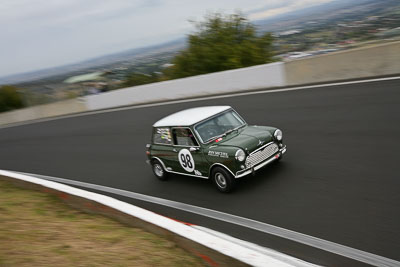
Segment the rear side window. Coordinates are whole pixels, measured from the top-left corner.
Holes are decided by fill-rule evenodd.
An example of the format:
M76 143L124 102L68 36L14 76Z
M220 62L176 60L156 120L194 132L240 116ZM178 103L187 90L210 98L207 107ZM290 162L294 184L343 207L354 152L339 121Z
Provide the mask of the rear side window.
M185 146L198 146L198 144L190 129L188 128L174 128L173 130L173 134L174 142L176 145Z
M170 130L169 128L157 128L154 130L153 141L156 144L161 144L172 145L172 142Z

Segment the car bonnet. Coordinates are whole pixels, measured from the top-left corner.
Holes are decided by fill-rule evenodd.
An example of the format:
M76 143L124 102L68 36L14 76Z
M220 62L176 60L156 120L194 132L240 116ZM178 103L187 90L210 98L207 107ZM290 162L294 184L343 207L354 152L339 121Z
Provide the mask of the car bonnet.
M219 146L233 146L241 148L248 151L250 153L261 146L273 141L272 135L267 131L265 129L259 128L256 126L248 126L241 130L237 133L232 133L226 137L222 138L223 139L216 144Z

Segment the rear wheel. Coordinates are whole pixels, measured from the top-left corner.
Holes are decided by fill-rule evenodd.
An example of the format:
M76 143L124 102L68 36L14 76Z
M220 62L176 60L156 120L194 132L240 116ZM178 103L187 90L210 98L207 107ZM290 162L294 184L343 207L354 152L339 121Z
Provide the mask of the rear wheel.
M164 169L161 163L157 160L153 160L152 165L152 169L154 174L159 180L163 181L167 180L167 176L168 174Z
M221 167L215 167L212 171L211 176L212 180L219 191L225 193L231 192L234 188L235 182L234 178L228 171Z

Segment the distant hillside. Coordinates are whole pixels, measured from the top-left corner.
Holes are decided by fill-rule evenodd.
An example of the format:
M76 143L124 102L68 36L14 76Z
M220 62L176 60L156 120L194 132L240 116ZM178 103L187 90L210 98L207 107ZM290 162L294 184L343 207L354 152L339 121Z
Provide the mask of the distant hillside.
M325 22L340 18L346 17L354 19L358 16L362 17L368 13L375 14L377 11L395 6L400 6L400 0L350 0L352 1L344 0L337 0L332 2L331 2L279 15L263 20L258 20L254 22L258 27L262 31L278 32L306 26L306 23L312 21L321 22Z
M392 7L400 5L400 0L338 0L310 7L279 15L263 20L253 21L261 32L280 32L298 28L307 29L315 29L316 26L322 28L331 23L340 20L354 20L364 17L377 14ZM146 47L138 48L99 57L69 65L46 69L3 77L0 77L0 84L17 84L40 80L44 79L49 80L59 80L64 77L99 71L120 65L125 65L122 63L135 61L146 58L154 57L163 53L173 53L183 49L185 46L186 37L181 38L167 43Z
M181 38L170 42L152 46L133 49L117 53L111 54L72 64L25 73L17 74L4 77L0 77L0 84L14 84L27 82L42 79L49 77L77 73L83 70L94 71L102 67L106 67L109 65L150 56L162 53L178 51L184 48L185 44L185 38Z

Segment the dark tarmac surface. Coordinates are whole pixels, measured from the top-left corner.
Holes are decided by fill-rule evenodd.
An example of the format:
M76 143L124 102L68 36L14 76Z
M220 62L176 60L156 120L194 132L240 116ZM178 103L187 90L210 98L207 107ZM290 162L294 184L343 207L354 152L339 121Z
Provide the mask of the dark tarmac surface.
M400 261L400 90L400 80L377 82L243 96L134 109L70 118L0 129L0 169L20 171L65 178L122 189L203 207L252 219L295 231ZM171 113L187 108L206 105L231 105L251 125L268 125L278 127L282 130L288 150L282 162L268 166L252 177L241 178L235 191L230 194L220 194L208 180L172 175L168 182L161 182L154 178L150 168L145 162L145 144L149 143L152 123ZM207 227L320 264L332 266L364 266L357 262L286 240L200 216L121 197L115 197L164 215Z

